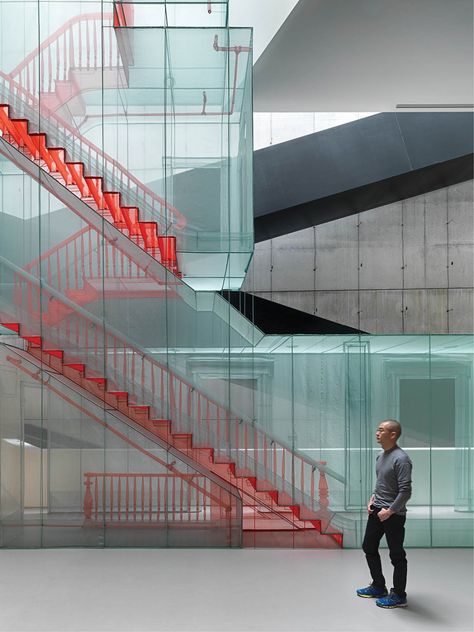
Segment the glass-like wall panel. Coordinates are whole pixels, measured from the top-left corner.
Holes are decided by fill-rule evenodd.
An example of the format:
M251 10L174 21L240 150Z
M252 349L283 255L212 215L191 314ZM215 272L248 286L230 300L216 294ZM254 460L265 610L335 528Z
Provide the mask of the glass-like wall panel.
M359 546L366 518L365 506L374 484L375 430L381 419L398 418L404 427L401 443L414 462L414 488L408 523L409 546L472 546L473 507L472 336L266 336L212 289L239 287L252 251L252 199L251 32L245 29L226 30L224 23L190 29L178 24L135 26L136 5L81 4L80 14L72 3L32 3L1 3L0 61L1 122L0 151L0 313L1 513L3 546L115 545L192 546L341 546Z

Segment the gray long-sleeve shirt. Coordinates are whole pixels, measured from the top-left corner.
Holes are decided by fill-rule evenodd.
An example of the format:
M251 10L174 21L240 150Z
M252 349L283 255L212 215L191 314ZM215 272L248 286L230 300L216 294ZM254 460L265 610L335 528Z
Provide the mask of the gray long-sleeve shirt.
M406 504L411 496L412 488L411 483L412 463L408 455L400 447L396 446L390 450L385 451L378 455L376 463L376 469L377 479L374 494L374 500L373 504L377 507L385 508L389 508L394 512L398 514L406 514Z

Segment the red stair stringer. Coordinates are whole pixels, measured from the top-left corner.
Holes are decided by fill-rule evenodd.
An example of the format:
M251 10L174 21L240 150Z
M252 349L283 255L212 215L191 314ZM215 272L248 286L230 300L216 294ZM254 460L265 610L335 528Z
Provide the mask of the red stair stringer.
M41 336L22 335L20 324L5 320L0 323L27 342L27 356L35 359L44 370L61 375L102 402L111 412L116 411L154 436L158 442L174 452L181 460L185 458L193 463L193 467L199 464L239 491L246 509L250 511L250 516L245 523L244 511L244 531L253 532L265 531L276 533L288 540L288 532L293 534L308 531L313 531L326 548L343 545L342 533L336 531L330 532L330 516L324 512L314 512L293 504L292 498L272 488L271 484L262 481L260 485L266 489L259 489L259 482L252 472L238 469L233 462L222 463L216 461L213 447L193 447L193 435L186 433L172 433L172 420L162 420L150 419L150 408L130 401L128 393L124 391L117 391L105 377L89 374L86 365L80 362L65 360L64 353L61 349L43 349ZM253 541L256 546L261 546L265 540L255 537ZM268 520L266 527L261 524L262 520ZM277 521L277 525L272 526L272 520Z

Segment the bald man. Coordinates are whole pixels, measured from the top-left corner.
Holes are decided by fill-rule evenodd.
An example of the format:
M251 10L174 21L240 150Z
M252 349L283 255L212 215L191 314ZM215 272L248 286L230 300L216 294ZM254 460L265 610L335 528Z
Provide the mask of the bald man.
M407 572L406 554L403 545L405 532L406 504L411 496L411 483L412 463L409 457L397 444L402 430L399 422L389 419L379 423L375 438L384 451L377 456L376 467L377 479L374 492L368 503L368 519L363 544L363 548L372 578L372 582L368 587L357 589L357 595L366 598L375 598L377 607L392 608L407 606L406 586ZM393 577L393 587L388 595L379 552L379 543L384 534L389 548L391 562L394 568Z

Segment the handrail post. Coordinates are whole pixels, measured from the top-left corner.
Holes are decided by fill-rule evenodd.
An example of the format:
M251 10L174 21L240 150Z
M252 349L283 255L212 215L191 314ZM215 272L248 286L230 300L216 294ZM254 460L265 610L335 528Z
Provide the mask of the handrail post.
M85 517L87 521L91 520L92 515L93 499L91 491L91 486L92 482L88 474L84 474L86 479L84 483L86 489L84 497L83 505L83 509Z
M328 510L329 500L329 490L327 481L325 473L323 469L319 469L320 474L318 487L319 497L319 504L321 509L326 512ZM319 464L324 466L328 463L325 461L319 461Z

